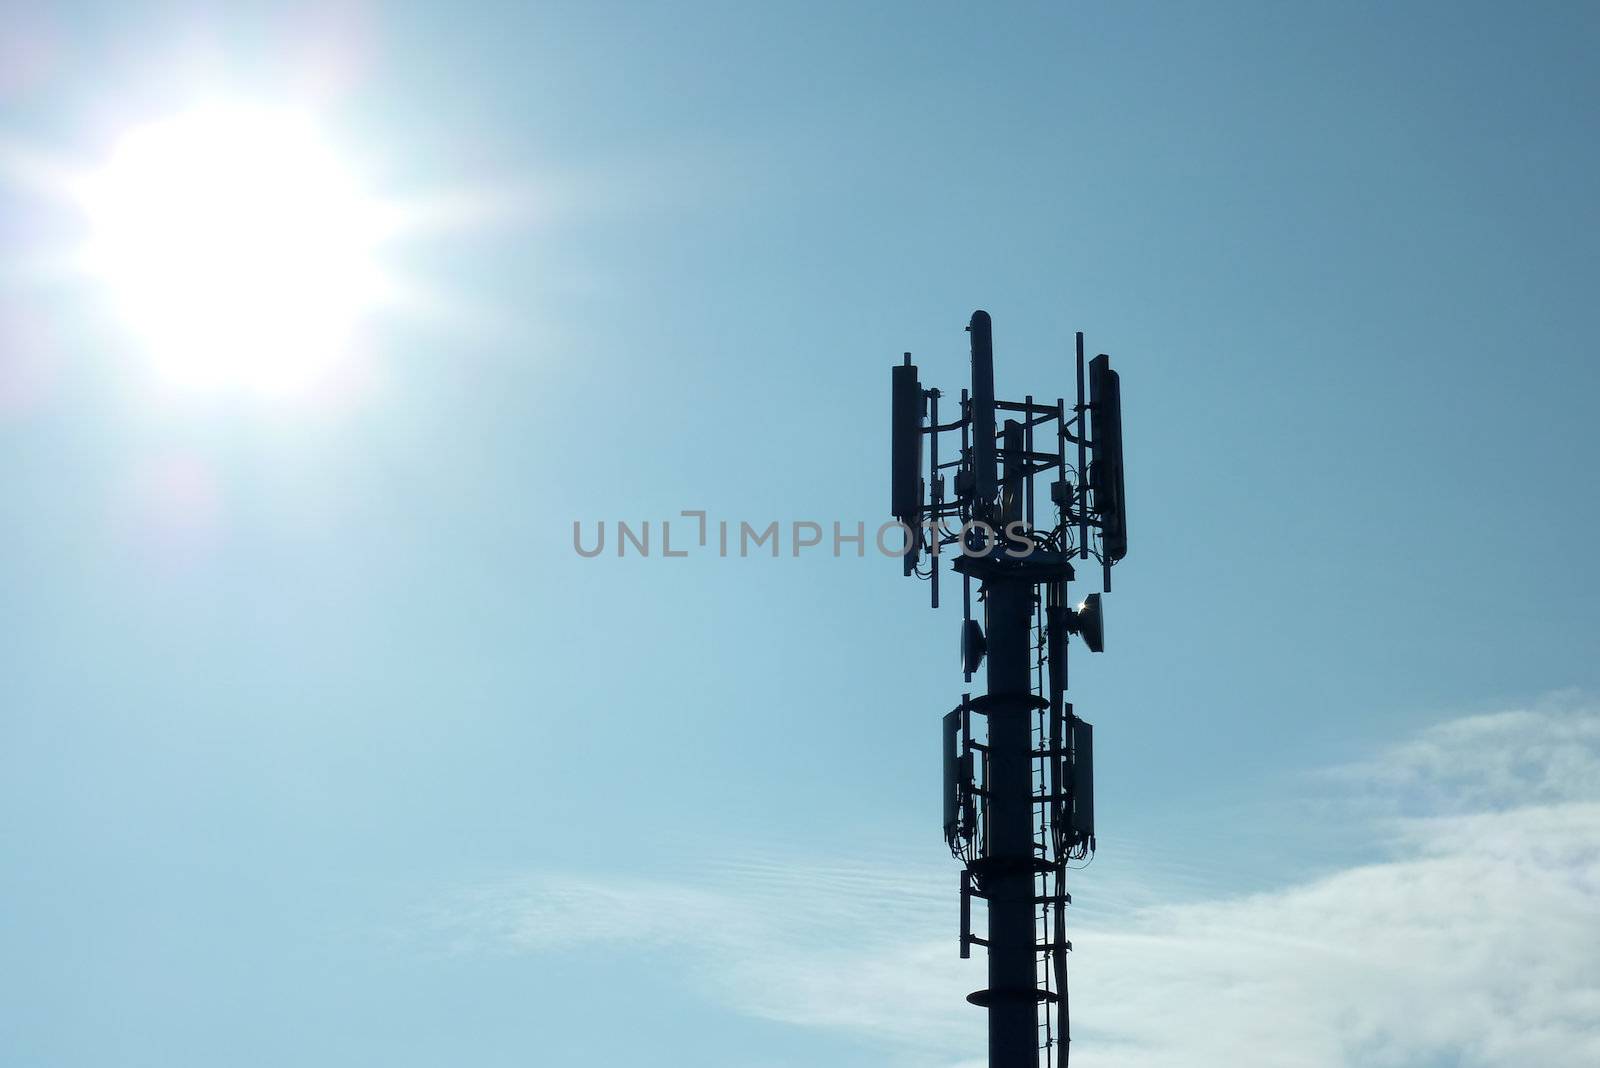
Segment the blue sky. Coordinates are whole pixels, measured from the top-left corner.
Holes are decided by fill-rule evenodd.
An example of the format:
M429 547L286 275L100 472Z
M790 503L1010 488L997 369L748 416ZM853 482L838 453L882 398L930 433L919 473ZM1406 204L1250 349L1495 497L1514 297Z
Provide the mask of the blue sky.
M1074 329L1123 374L1131 548L1107 603L1107 653L1074 661L1074 702L1097 727L1100 856L1076 881L1075 1052L1083 1065L1590 1064L1600 1041L1600 971L1572 947L1595 942L1600 727L1595 488L1596 74L1600 16L1579 5L1278 5L636 5L359 5L334 11L79 4L7 18L0 92L5 260L0 308L0 596L9 609L0 673L0 1060L21 1065L960 1065L981 1057L980 963L955 960L956 872L939 839L937 720L960 693L956 619L880 557L579 559L572 522L666 520L689 508L734 521L881 522L887 510L888 366L910 349L929 384L961 388L967 315L993 313L1000 394L1066 394ZM301 99L310 83L329 134L384 195L458 205L458 219L388 253L430 299L372 323L370 383L346 404L299 406L251 396L169 396L88 280L38 268L78 224L14 163L31 154L92 163L120 129L218 94Z

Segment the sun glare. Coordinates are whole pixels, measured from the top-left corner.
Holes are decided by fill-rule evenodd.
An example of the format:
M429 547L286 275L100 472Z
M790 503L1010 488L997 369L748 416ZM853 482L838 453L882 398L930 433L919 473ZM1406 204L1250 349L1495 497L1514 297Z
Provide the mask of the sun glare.
M119 140L105 166L86 183L86 202L92 226L88 264L107 285L118 312L146 343L164 376L185 388L293 391L311 387L333 375L350 355L363 320L381 296L382 279L373 255L381 232L379 205L365 194L309 121L296 115L232 106L201 109L136 128Z

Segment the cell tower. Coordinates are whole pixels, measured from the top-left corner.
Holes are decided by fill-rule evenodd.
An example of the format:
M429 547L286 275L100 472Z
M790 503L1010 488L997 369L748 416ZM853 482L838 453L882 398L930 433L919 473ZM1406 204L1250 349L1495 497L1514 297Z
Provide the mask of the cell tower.
M892 513L910 533L904 573L930 580L932 607L939 607L940 560L947 548L962 582L961 660L967 683L987 656L987 693L962 695L960 704L944 716L944 834L953 854L964 863L960 878L960 956L967 958L975 944L988 952L988 986L966 998L989 1012L989 1068L1039 1068L1041 1050L1047 1064L1067 1065L1070 1039L1067 992L1066 877L1069 861L1088 859L1095 849L1092 728L1066 703L1068 638L1075 633L1093 653L1104 649L1100 592L1069 609L1067 590L1075 575L1072 560L1098 559L1103 593L1111 592L1111 567L1127 553L1119 379L1103 353L1085 364L1083 334L1076 334L1076 403L996 400L990 316L979 309L970 318L971 387L961 391L958 419L939 423L940 390L923 388L909 353L893 371L892 438ZM1052 525L1036 528L1034 482L1047 474ZM972 931L971 902L975 896L987 905L987 932ZM941 462L941 436L959 432L959 451ZM978 582L983 623L972 614L973 580ZM945 472L954 470L948 496ZM997 430L997 412L1008 416Z

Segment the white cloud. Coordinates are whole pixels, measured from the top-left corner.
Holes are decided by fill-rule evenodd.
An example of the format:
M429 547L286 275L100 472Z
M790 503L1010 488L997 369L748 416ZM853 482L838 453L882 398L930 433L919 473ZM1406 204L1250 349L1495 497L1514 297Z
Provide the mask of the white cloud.
M1600 804L1575 803L1410 823L1408 855L1343 871L1267 894L1146 909L1129 922L1083 936L1094 949L1077 960L1085 1064L1374 1065L1417 1063L1587 1065L1600 1064L1600 851ZM1096 1036L1115 1043L1121 1055L1103 1058L1092 1053Z
M1581 704L1573 694L1549 697L1535 708L1472 716L1441 723L1381 752L1372 760L1332 771L1332 778L1366 787L1368 799L1397 813L1420 812L1431 814L1508 809L1528 805L1600 800L1600 713Z
M1424 1065L1600 1065L1600 714L1567 700L1527 710L1458 719L1432 728L1334 776L1358 788L1384 859L1260 893L1078 911L1072 977L1075 1068ZM532 953L574 941L622 939L676 947L708 995L751 1015L860 1036L906 1064L981 1064L983 1015L960 1002L965 992L982 984L982 960L961 962L954 951L954 868L926 862L830 861L768 855L699 869L694 878L656 881L547 876L482 889L446 909L460 942ZM1140 900L1131 887L1121 894L1101 878L1102 899ZM1327 818L1350 818L1331 806Z

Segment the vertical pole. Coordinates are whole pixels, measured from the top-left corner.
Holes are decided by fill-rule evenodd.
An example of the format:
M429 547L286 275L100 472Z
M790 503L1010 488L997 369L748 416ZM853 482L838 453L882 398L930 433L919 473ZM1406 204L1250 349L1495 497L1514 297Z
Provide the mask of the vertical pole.
M1065 873L1065 860L1061 859L1055 875L1055 896L1054 905L1055 925L1052 949L1052 963L1056 977L1058 1000L1056 1008L1057 1016L1058 1053L1057 1062L1060 1068L1065 1068L1069 1064L1071 1039L1070 1030L1069 995L1066 959L1067 947L1065 914L1066 906Z
M972 386L972 434L975 514L986 521L990 518L995 490L995 407L991 318L985 311L979 310L973 313L969 324Z
M989 846L986 869L989 925L989 1068L1038 1068L1036 945L1034 888L1031 718L1033 713L1029 635L1035 600L1033 581L1025 578L993 575L985 580L988 642ZM1022 428L1013 421L1005 427L1004 449L1008 455L1002 522L1022 518Z
M939 587L940 512L943 504L943 499L940 484L939 453L938 449L939 433L939 416L938 409L939 391L935 389L928 392L931 410L930 431L929 491L932 495L931 519L933 530L929 538L929 546L931 550L931 605L935 610L940 606Z
M1088 559L1089 554L1088 537L1088 521L1085 491L1089 484L1086 443L1088 422L1085 400L1085 371L1084 334L1077 331L1076 337L1077 445L1077 474L1079 486L1077 505L1079 516L1079 559Z
M970 429L973 419L969 390L964 388L961 392L961 460L969 466L972 462L972 455L970 449ZM964 626L971 617L971 577L963 572L962 583L963 619ZM965 548L967 532L966 527L967 520L971 519L973 510L970 499L961 506L961 525L959 529L961 548ZM972 672L966 672L963 680L969 684L972 680Z
M1069 1058L1070 1030L1066 961L1065 874L1067 862L1068 789L1067 764L1065 753L1068 737L1065 724L1070 706L1065 706L1063 698L1066 676L1066 636L1062 618L1065 612L1066 583L1057 581L1048 586L1047 629L1047 653L1051 666L1049 763L1050 771L1049 791L1053 799L1050 804L1051 852L1055 864L1052 906L1051 968L1055 978L1057 998L1056 1013L1056 1068L1065 1068Z
M1031 455L1034 449L1033 430L1033 395L1026 395L1025 400L1026 412L1025 417L1024 450ZM1024 476L1023 483L1026 498L1025 519L1028 531L1032 533L1035 521L1033 478ZM1029 458L1028 465L1032 462Z

